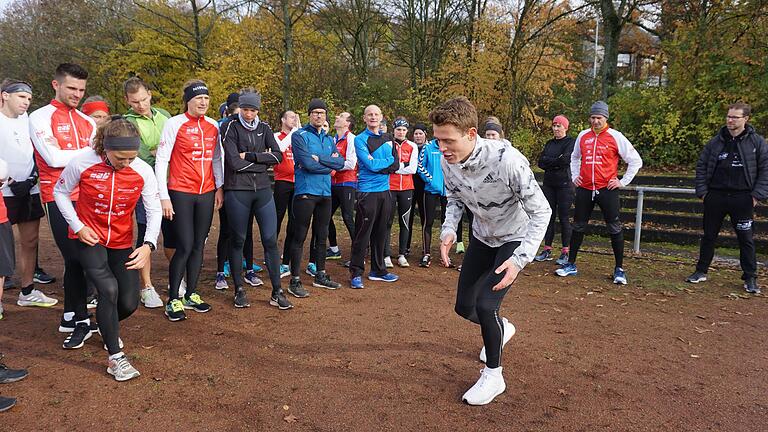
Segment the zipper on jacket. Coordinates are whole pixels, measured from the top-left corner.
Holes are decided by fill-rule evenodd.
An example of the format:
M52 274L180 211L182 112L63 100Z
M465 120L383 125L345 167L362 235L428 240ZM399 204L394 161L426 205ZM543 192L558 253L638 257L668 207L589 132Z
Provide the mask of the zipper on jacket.
M74 131L74 132L77 148L80 149L80 143L79 134L72 115L73 109L70 109L68 113L69 114L70 122Z
M592 200L594 201L596 195L597 190L596 186L595 175L596 156L596 150L598 139L598 135L593 129L593 133L595 136L595 138L593 146L593 151L592 174L592 181L593 185Z
M205 138L203 129L200 123L200 117L198 117L197 122L201 137L201 145L202 149L201 160L201 181L199 190L199 194L203 194L203 187L205 180L204 165L206 149L205 146Z
M105 244L105 247L109 245L111 238L111 218L113 211L114 189L115 182L115 178L117 171L113 168L111 184L109 207L107 226L108 230L107 237Z

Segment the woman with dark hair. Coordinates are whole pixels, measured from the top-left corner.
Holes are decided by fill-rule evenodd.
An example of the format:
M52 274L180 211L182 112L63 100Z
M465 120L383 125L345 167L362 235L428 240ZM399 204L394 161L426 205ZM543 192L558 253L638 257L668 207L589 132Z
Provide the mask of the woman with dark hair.
M121 350L123 346L119 336L119 322L130 316L138 306L140 285L138 272L150 259L151 252L155 250L161 222L161 210L156 179L150 166L137 157L141 141L138 130L127 120L119 118L106 123L98 129L92 149L75 157L63 171L54 189L56 203L69 227L69 241L74 243L85 275L98 290L99 300L96 312L100 331L109 355L107 372L118 381L125 381L140 375ZM140 198L148 216L143 245L133 250L134 209ZM77 187L81 193L75 206L68 197Z
M555 222L556 216L560 221L562 248L561 253L556 262L560 265L565 265L568 261L569 247L572 229L569 217L569 211L574 199L575 192L571 179L570 166L571 154L574 148L575 138L567 136L569 121L564 115L557 115L552 122L552 129L554 138L547 141L538 160L538 166L545 171L544 176L542 190L552 210L551 216L544 239L544 250L533 259L537 261L551 260L552 248L555 232Z
M282 310L291 308L292 304L286 299L280 284L280 260L277 245L277 218L275 204L267 169L281 162L283 157L272 131L266 123L260 121L258 116L261 105L261 96L257 93L241 93L239 100L240 111L237 116L224 123L221 136L225 157L225 174L224 178L225 206L231 232L229 257L231 263L239 263L242 259L246 233L255 217L258 224L268 272L272 286L272 293L269 303ZM241 308L250 306L243 285L243 279L238 271L232 271L235 288L234 306Z
M190 80L183 87L184 113L173 117L166 122L157 151L155 168L164 219L170 220L178 243L169 267L169 299L165 309L166 316L172 321L186 320L185 308L200 312L208 312L212 307L203 301L196 289L202 263L204 246L211 224L214 210L221 207L223 200L223 170L221 145L218 140L218 123L205 115L210 105L209 91L204 81ZM179 287L186 272L187 289L183 299L179 299Z

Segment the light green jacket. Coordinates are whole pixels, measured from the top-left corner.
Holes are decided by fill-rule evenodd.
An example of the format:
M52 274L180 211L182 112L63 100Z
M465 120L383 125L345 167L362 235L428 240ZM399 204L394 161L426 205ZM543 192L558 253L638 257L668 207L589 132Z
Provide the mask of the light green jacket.
M151 107L152 118L140 115L131 109L125 114L126 119L132 123L138 128L141 139L141 144L138 157L153 167L155 163L155 157L154 153L158 146L163 128L166 122L171 116L167 111L159 108Z

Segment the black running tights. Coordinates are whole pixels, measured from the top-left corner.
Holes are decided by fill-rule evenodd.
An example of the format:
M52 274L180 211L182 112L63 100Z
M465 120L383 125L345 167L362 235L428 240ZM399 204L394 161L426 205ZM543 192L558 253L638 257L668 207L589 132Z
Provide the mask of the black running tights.
M174 213L172 225L178 244L169 266L170 299L179 298L178 290L182 279L186 273L187 290L186 298L195 292L202 265L205 242L212 222L214 207L214 191L203 194L197 194L174 191L169 191L170 198L173 205ZM231 263L236 269L237 263Z

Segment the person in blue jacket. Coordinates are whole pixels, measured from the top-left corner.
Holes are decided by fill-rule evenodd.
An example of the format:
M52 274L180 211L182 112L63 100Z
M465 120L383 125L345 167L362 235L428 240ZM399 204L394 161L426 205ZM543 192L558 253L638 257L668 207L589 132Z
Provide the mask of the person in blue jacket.
M329 221L331 217L331 172L343 168L345 159L339 155L332 137L326 134L322 127L326 120L328 108L325 102L320 99L312 99L308 105L309 123L302 128L293 133L291 140L295 172L295 186L293 202L294 231L290 249L291 257L291 277L288 292L298 298L309 297L309 292L301 286L300 277L302 250L311 222L313 231L317 236L316 249L313 255L317 257L316 262L317 273L314 277L313 286L336 290L341 285L330 279L325 270L325 252Z
M371 260L371 270L368 275L369 280L389 282L395 282L399 277L387 271L384 262L385 243L389 241L387 226L392 207L389 182L390 174L401 168L397 153L392 144L392 136L380 132L382 117L381 109L375 105L369 105L364 112L365 130L355 137L355 149L358 161L358 185L355 218L355 230L352 242L350 267L351 287L357 289L363 288L362 275L364 268L364 259L370 240Z
M433 139L425 144L422 148L419 154L417 172L424 182L424 191L421 204L424 217L422 225L422 239L423 251L422 258L418 265L421 267L429 267L431 263L431 253L432 231L434 222L438 215L438 203L442 206L444 212L446 205L446 196L441 165L441 161L443 157L438 145L437 140ZM459 241L461 238L461 223L457 231Z

